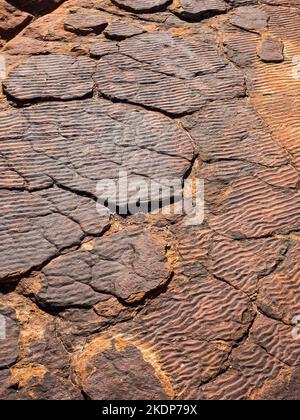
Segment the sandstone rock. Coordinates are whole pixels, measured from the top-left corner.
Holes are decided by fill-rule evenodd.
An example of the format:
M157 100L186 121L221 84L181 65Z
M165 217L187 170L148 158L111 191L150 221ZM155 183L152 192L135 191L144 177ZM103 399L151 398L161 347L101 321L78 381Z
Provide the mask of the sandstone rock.
M1 14L0 19L0 38L7 40L13 37L25 27L31 21L32 17L31 15L16 8L4 0L1 0L0 5Z
M102 41L98 42L94 42L91 47L90 50L90 57L98 59L105 56L106 55L118 53L118 47L117 43L110 41Z
M258 296L258 305L265 314L275 319L281 320L287 324L292 324L294 317L298 316L300 313L299 299L300 291L299 285L297 280L299 271L299 265L297 257L299 250L299 246L297 242L291 244L291 246L281 267L273 273L260 281L260 288Z
M217 14L224 13L228 10L228 5L222 0L175 0L173 5L170 9L181 17L194 21L200 20L204 18L210 17Z
M100 34L104 30L108 23L101 15L95 15L84 13L70 13L65 20L64 25L65 30L71 32L81 35L92 33Z
M19 122L14 113L3 114L3 121L8 125L13 124L15 128L11 132L11 142L4 131L0 133L2 144L2 153L11 167L26 179L30 189L40 189L56 183L77 192L89 195L96 200L100 194L96 190L97 182L109 179L117 182L121 171L126 171L127 175L137 181L158 182L176 179L180 182L190 167L194 155L191 140L184 130L171 120L154 113L125 105L113 104L106 101L85 101L84 107L77 101L66 103L48 103L24 110L19 115ZM135 203L134 188L128 188L128 202ZM120 203L118 199L111 199L113 205ZM144 195L146 202L149 198L147 190ZM35 145L33 150L30 144Z
M141 105L145 107L161 111L170 115L179 115L195 111L211 100L224 99L242 95L244 88L243 76L232 66L225 63L218 53L216 49L202 38L197 36L187 41L183 38L173 37L166 33L153 34L148 33L120 42L120 53L106 56L101 60L94 77L99 91L107 97L112 99Z
M262 39L261 44L260 43L258 50L258 55L262 61L267 62L282 62L284 59L283 53L284 47L283 43L280 39L268 36Z
M79 245L84 236L84 232L89 233L100 233L108 224L108 218L101 218L97 212L93 201L62 192L56 189L38 193L1 191L1 200L7 200L7 205L2 209L3 213L1 237L1 264L0 277L1 281L8 280L43 264L46 261L59 254L64 248ZM16 249L15 253L8 252L11 248ZM38 254L35 249L39 249Z
M259 315L255 321L251 333L251 340L264 349L267 353L288 366L295 367L299 367L300 363L300 350L299 346L300 338L298 339L293 338L290 326L276 321L261 315Z
M81 388L88 397L93 400L133 400L131 399L140 400L149 399L153 400L162 399L168 399L162 385L157 378L154 370L150 363L145 361L141 352L135 347L131 345L125 345L123 349L118 350L114 347L105 350L90 356L88 352L89 347L84 351L84 355L79 355L80 358L84 358L84 366L80 366L78 370L75 370Z
M193 398L192 393L199 389L199 385L210 380L227 366L228 352L230 348L230 344L243 335L253 316L250 303L243 293L238 291L221 281L211 278L203 269L200 275L188 280L180 279L179 283L169 288L167 292L155 299L152 304L145 308L127 325L119 326L119 333L130 340L134 340L149 349L149 356L155 359L159 354L160 367L164 374L171 382L173 391L180 394L184 398ZM228 347L220 347L216 345L219 339L228 342Z
M150 13L159 11L163 10L170 4L170 0L112 0L113 3L119 7L128 11L138 13Z
M140 301L150 292L161 286L167 281L170 271L168 267L163 244L156 238L146 232L138 232L134 230L132 231L116 233L106 238L97 239L91 250L80 250L58 258L54 260L42 270L42 277L41 288L37 296L39 302L52 307L64 307L73 306L90 307L99 302L108 300L112 295L127 302Z
M144 31L142 26L138 25L130 25L124 24L120 22L114 22L108 26L105 31L105 35L110 39L119 41L133 36L142 34Z
M266 29L268 24L269 15L261 9L256 7L249 6L239 7L236 11L235 10L230 18L231 24L238 27L248 31L260 32Z
M254 393L260 390L264 390L269 384L278 387L282 381L281 377L289 374L284 364L270 356L260 347L250 342L246 342L233 352L232 359L232 367L226 372L210 383L203 386L201 390L198 394L198 398L207 400L216 399L220 400L224 399L229 400L246 400L253 399Z
M3 84L5 92L15 100L20 101L55 99L61 99L66 100L80 98L84 97L92 93L93 87L92 75L95 70L95 65L93 61L87 58L76 58L64 55L50 55L48 56L40 56L31 58L26 62L11 72Z
M8 72L0 102L0 400L120 399L232 400L299 399L300 380L299 323L300 164L297 60L300 20L298 0L167 0L163 1L87 0L0 1L1 74ZM180 204L184 183L198 179L205 180L203 224L188 225L186 216L170 212ZM114 194L119 180L129 180L126 197ZM171 191L169 183L176 180L179 189ZM168 214L150 211L164 206ZM282 39L287 46L284 61Z

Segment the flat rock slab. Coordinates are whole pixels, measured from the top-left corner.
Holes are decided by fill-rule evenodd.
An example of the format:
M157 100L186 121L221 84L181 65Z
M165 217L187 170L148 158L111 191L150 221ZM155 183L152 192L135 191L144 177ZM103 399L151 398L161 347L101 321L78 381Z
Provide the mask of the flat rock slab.
M131 12L140 13L149 13L161 11L165 9L171 2L171 0L112 0L112 3L123 9Z
M281 39L275 37L269 36L265 36L267 37L263 38L258 48L258 55L262 61L269 63L279 63L283 61L284 59L284 55L283 53L284 49L284 45Z
M90 49L90 57L98 59L105 56L106 55L118 53L119 49L117 43L118 42L107 41L109 40L104 41L102 40L98 42L93 42Z
M207 102L218 98L223 99L244 95L244 79L241 73L221 57L217 49L200 36L193 37L188 40L178 37L173 37L167 33L147 33L120 42L119 54L114 54L103 57L99 64L94 77L98 90L104 95L112 99L142 105L149 108L161 111L170 115L179 115L197 110Z
M95 240L90 249L74 252L56 259L42 270L42 279L41 288L36 297L41 304L53 307L64 307L73 306L90 307L99 302L107 300L111 295L128 302L137 302L144 298L147 293L163 285L167 280L170 274L165 253L165 243L160 238L145 231L132 229L110 235L110 236Z
M143 27L141 25L137 25L125 24L121 22L114 22L108 26L104 32L107 38L114 40L118 40L119 41L133 36L142 34L144 31Z
M246 7L241 7L234 11L230 19L230 23L235 26L248 31L256 32L260 32L266 30L268 25L269 15L264 11L261 8L249 6L244 6Z
M49 103L22 110L17 117L15 113L3 114L1 121L12 128L9 139L3 126L0 127L1 151L9 165L25 178L31 189L42 189L52 184L54 180L66 187L91 194L96 198L96 188L98 181L108 179L117 180L121 171L127 171L128 176L159 181L165 179L182 179L190 167L194 153L191 141L186 132L172 120L153 112L141 110L128 105L115 104L102 100L97 101L86 100L83 107L81 102Z
M159 380L156 376L154 368L150 363L145 361L142 352L133 345L128 344L122 349L116 349L113 345L109 348L94 354L93 345L97 347L97 338L94 345L93 341L79 357L84 359L84 363L80 363L80 358L74 365L74 369L77 376L79 386L91 400L104 400L108 399L119 400L143 400L148 399L155 400L168 399L168 396Z
M1 258L0 281L8 282L11 277L17 277L33 268L38 267L50 259L58 255L60 251L66 247L79 245L85 233L99 234L108 224L108 217L100 217L96 210L95 203L91 200L79 197L71 193L53 189L39 193L20 192L1 190L1 200L7 204L1 207L2 217L1 241L0 250ZM16 253L11 253L8 249L15 249Z
M65 20L64 27L66 31L73 32L80 35L84 35L92 33L99 34L105 29L108 24L106 20L100 15L96 15L84 13L70 13Z
M92 93L94 84L91 77L95 70L95 64L91 59L84 57L77 58L64 55L51 55L47 56L40 56L31 58L26 62L13 70L3 84L5 92L13 99L19 101L55 99L66 100L80 98L84 97Z
M217 14L224 13L228 10L228 4L221 0L175 0L171 8L172 11L177 14L181 17L193 21L197 21Z

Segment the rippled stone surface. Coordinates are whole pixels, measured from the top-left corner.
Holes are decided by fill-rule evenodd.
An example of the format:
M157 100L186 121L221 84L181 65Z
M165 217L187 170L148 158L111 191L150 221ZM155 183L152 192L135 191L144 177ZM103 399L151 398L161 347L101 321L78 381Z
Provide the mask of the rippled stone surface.
M165 0L35 1L1 0L0 5L0 78L4 88L0 96L0 398L16 400L106 399L115 400L192 400L279 400L300 398L300 297L299 268L300 212L299 83L300 31L299 2L295 0ZM195 205L196 179L204 180L204 219L186 217ZM120 181L124 186L127 196L115 194ZM189 199L190 208L182 206L181 198Z

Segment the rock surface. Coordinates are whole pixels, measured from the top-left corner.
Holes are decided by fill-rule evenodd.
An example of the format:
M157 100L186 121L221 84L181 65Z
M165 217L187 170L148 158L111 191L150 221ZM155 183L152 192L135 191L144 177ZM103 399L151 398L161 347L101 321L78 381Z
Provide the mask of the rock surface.
M104 30L107 25L107 21L100 15L95 15L84 13L80 14L78 13L71 13L66 19L64 23L65 30L81 35L92 33L100 34Z
M262 61L267 62L276 62L274 63L282 62L284 59L283 51L284 47L283 43L280 39L268 36L263 39L258 49L258 55L261 59Z
M298 0L274 0L125 0L38 0L34 1L0 0L0 78L3 83L0 104L0 400L154 399L255 400L300 400L300 368L300 192L299 104L300 90L300 20ZM196 205L196 179L205 180L203 220L189 211Z
M166 6L172 1L168 0L112 0L112 2L122 9L132 12L141 13L148 13L157 12L162 10L166 8Z
M222 0L179 0L175 0L173 5L171 9L172 10L181 17L194 21L200 20L204 18L210 17L218 14L225 13L228 9L228 5Z

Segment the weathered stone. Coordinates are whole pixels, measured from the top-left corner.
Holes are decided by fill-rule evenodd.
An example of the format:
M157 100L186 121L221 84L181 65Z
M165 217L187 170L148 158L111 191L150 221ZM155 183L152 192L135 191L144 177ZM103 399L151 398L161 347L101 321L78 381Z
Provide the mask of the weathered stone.
M96 58L98 59L106 55L118 53L118 47L117 43L110 41L105 41L101 40L100 42L94 42L91 47L90 50L90 55L92 58Z
M7 138L6 131L0 131L0 137L2 141L2 153L10 167L26 179L30 189L40 189L56 183L70 189L88 194L96 199L98 195L96 188L98 181L109 179L117 181L121 171L126 171L128 177L147 182L152 179L158 183L168 180L176 179L180 182L190 167L194 155L191 140L184 130L171 120L154 113L125 105L115 104L101 101L85 101L83 108L80 102L56 103L49 103L22 110L17 120L14 113L4 114L2 120L7 126L11 124L15 127L10 134L11 139ZM134 198L134 191L128 190L128 194ZM147 193L144 199L148 199Z
M111 295L128 302L139 301L152 291L163 285L167 280L170 273L167 263L164 246L160 239L147 233L134 230L116 233L110 236L95 240L90 249L83 249L55 259L42 270L41 287L38 293L37 298L41 303L53 307L64 307L73 306L90 307L99 302L108 300Z
M0 18L0 38L7 40L13 37L25 27L30 21L32 17L31 15L27 13L17 9L6 1L2 0L0 2L0 9L1 13Z
M130 322L120 326L115 334L138 343L144 348L149 349L148 357L154 360L159 354L159 367L171 384L170 395L178 394L185 398L189 399L194 391L199 389L199 384L209 381L226 367L231 344L245 333L253 316L250 300L248 300L244 293L238 291L224 282L211 278L203 269L200 275L186 279L181 278L177 284L169 286L168 291L155 299L152 304L147 306ZM218 340L228 342L228 347L220 347L216 344Z
M171 8L172 11L177 14L181 17L194 21L200 20L204 18L210 17L221 13L225 13L228 9L228 5L222 0L175 0Z
M258 51L258 55L262 61L267 62L281 62L285 59L283 53L284 47L283 43L280 39L269 36L265 36L262 40L259 46Z
M149 399L153 400L162 399L168 399L163 386L155 375L155 371L149 362L145 361L145 358L142 352L134 346L129 344L124 344L122 348L117 349L113 342L111 347L95 353L93 347L93 342L85 348L83 352L79 352L78 358L74 364L74 369L79 386L90 399L95 400L140 400ZM95 344L97 347L97 339L95 339Z
M64 27L66 31L73 32L77 34L82 35L93 33L99 34L105 29L108 24L106 20L100 15L96 15L84 13L70 13L65 20Z
M4 89L9 96L18 101L57 99L67 100L70 99L82 98L92 93L94 84L91 77L95 69L95 63L88 58L84 57L76 58L64 55L51 55L30 58L29 60L12 71L3 83Z
M112 3L123 9L127 10L131 12L140 13L150 13L159 11L163 10L170 4L171 0L112 0Z
M100 62L94 77L99 91L107 97L112 99L141 105L145 107L158 110L173 115L185 114L199 109L208 102L213 100L230 98L243 95L244 89L244 80L242 74L229 64L225 62L213 45L201 37L195 36L187 41L183 38L173 37L167 33L148 33L120 42L120 53L105 56Z
M300 181L298 47L300 20L298 0L172 0L166 1L102 0L37 1L0 0L0 27L1 37L0 78L8 72L0 102L0 318L7 328L0 327L0 345L0 398L4 400L47 399L242 399L300 399L299 300ZM182 215L151 213L151 205L179 208L184 182L204 179L205 219L192 227ZM115 196L114 189L119 181L128 179L127 197ZM178 181L178 191L169 190L169 181ZM154 183L155 196L148 194Z
M295 367L300 367L300 346L299 348L300 338L293 337L290 325L286 325L282 323L266 317L260 314L256 319L251 330L251 340L264 349L267 353L288 366Z
M300 314L299 296L300 298L300 286L298 281L299 269L298 255L300 248L298 243L294 242L290 248L283 263L275 272L264 278L260 282L260 287L258 297L258 305L267 316L280 320L287 324L298 323L293 320Z
M113 40L117 40L119 41L133 36L142 34L144 31L143 27L139 25L131 25L125 24L121 22L114 22L108 26L105 31L105 35L109 38ZM113 51L109 52L112 53Z
M289 373L284 364L270 356L264 349L250 342L246 342L237 348L233 353L231 359L231 368L217 378L201 388L199 392L193 395L194 398L209 400L215 399L220 400L247 400L255 399L255 393L261 391L263 392L267 387L273 385L276 389L282 382L282 378Z
M239 8L235 11L233 13L230 18L230 23L233 25L248 31L259 32L267 29L269 15L259 7L245 6Z
M56 189L50 189L40 193L18 192L1 190L1 199L7 203L2 209L2 223L0 252L1 258L0 280L7 280L11 277L16 277L42 264L55 256L65 248L79 245L85 233L100 233L108 224L108 218L103 215L102 219L97 212L93 201ZM16 249L12 254L9 249Z

